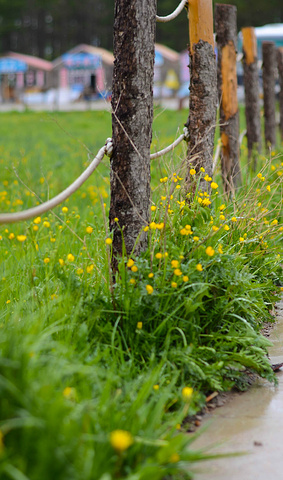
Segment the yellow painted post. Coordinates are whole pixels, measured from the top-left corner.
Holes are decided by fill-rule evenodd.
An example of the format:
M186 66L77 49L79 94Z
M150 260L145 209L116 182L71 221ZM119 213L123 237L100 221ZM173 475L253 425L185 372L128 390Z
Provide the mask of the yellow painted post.
M189 117L186 125L189 131L188 156L187 188L193 192L194 188L194 179L191 178L189 172L192 167L196 170L197 174L200 173L200 168L204 168L206 173L211 177L213 166L213 154L217 104L217 84L216 61L214 50L213 23L213 13L212 0L188 0L189 33L190 45L189 49L190 61L190 96ZM201 177L199 185L199 188L205 191L210 190L210 184Z
M215 26L218 55L218 91L220 107L220 128L222 145L221 158L221 162L222 178L225 192L229 194L237 187L241 185L241 175L239 157L239 115L237 93L237 75L236 66L237 44L237 9L234 5L216 4L215 9Z
M261 127L259 89L259 75L257 61L258 54L257 53L257 42L254 27L246 27L241 30L243 38L243 63L244 77L245 99L245 110L247 134L248 151L249 157L252 161L253 170L255 170L257 161L257 156L261 149Z
M189 30L190 46L190 50L193 55L194 52L194 44L196 44L201 40L207 42L214 47L213 26L213 9L211 0L189 0L189 6L188 10L189 20Z

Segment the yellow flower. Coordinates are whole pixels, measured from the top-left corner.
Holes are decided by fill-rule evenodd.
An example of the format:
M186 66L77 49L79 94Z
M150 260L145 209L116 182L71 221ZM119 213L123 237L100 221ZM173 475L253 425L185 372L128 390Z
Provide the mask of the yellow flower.
M63 259L60 258L58 261L60 265L60 266L64 266L65 263Z
M159 252L154 256L158 259L161 259L163 256L163 254Z
M173 453L169 458L170 463L176 463L180 461L180 455L176 453Z
M211 257L215 254L215 250L210 246L208 246L205 251L207 255Z
M154 274L153 273L149 273L148 276L148 278L153 278L154 276Z
M27 237L24 235L19 235L18 234L17 239L19 242L24 242L25 241Z
M171 263L172 268L178 268L179 264L179 261L177 260L172 260Z
M274 219L271 223L271 225L277 225L278 224L278 220L276 219Z
M45 257L47 258L43 258L45 259L43 260L45 264L48 264L50 262L50 258L49 257Z
M74 255L70 253L67 255L67 260L71 262L73 262L75 259Z
M267 185L266 189L269 193L271 190L271 189L270 185Z
M182 397L185 402L189 402L191 400L193 393L193 388L189 387L184 387L182 390Z
M131 278L129 282L131 285L135 285L136 284L136 280L133 278Z
M211 229L215 232L219 230L219 227L218 227L214 225L211 227L213 228Z
M106 238L105 242L107 245L111 245L112 243L112 239L108 237L109 238Z
M162 221L161 223L157 223L156 226L157 229L162 230L164 228L164 224Z
M196 170L193 168L191 168L189 172L191 174L189 175L193 175L192 176L196 174Z
M225 231L229 231L230 229L231 228L227 225L225 225L224 228Z
M210 182L212 179L207 173L204 178L205 181Z
M174 275L179 276L183 275L182 274L181 270L178 268L174 270Z
M244 238L242 237L240 237L239 240L241 243L244 242Z
M154 290L152 286L150 285L146 285L146 289L148 294L152 294Z
M190 279L189 278L188 276L183 276L183 281L186 282Z
M202 167L201 166L200 171L204 173L205 171L206 170Z
M63 214L64 213L67 213L68 211L68 207L64 206L62 209Z
M218 184L214 182L211 183L211 188L213 189L217 189L218 188Z
M223 203L219 208L220 211L223 211L226 207L225 203L224 205Z
M200 263L196 265L196 269L200 272L203 271L203 268L201 264Z
M135 265L134 264L131 268L131 271L135 273L136 272L138 271L138 267Z
M145 226L147 227L144 227L143 231L144 229L144 232L147 232L149 230L149 226Z
M8 237L10 240L14 239L15 237L14 233L10 233Z
M152 386L154 387L153 388L155 391L159 390L159 386L160 385L156 384Z
M171 284L172 288L176 288L177 287L177 283L175 282L171 282Z
M133 437L131 433L127 431L118 429L119 430L115 430L110 433L110 443L111 445L114 449L115 450L120 453L128 449L134 442L134 441Z
M199 237L198 236L194 236L193 239L195 242L199 241Z
M258 173L257 176L259 179L262 178L262 174L260 173Z
M41 222L41 217L39 216L40 217L36 217L33 222L33 223L38 224L42 223Z
M219 217L220 220L225 220L225 217L222 213Z
M236 217L232 217L231 220L233 222L237 222L237 218Z
M218 250L219 253L222 254L223 254L223 250L221 245L219 245Z
M44 221L43 224L44 227L49 228L50 226L50 222L48 221Z
M93 227L89 226L87 226L86 229L86 233L91 234L93 231Z
M11 303L11 300L7 300L6 303L7 304Z
M80 275L83 274L83 270L84 269L80 268L78 269L77 269L76 273L78 274L76 275Z
M63 396L69 400L76 400L76 389L72 387L66 387L63 391Z
M137 321L137 329L142 329L143 325L143 322L139 321L138 323Z
M114 220L116 223L120 220L116 217L115 216Z
M86 269L87 273L91 273L93 271L94 267L94 265L92 264L86 267Z
M153 205L151 207L151 211L155 212L153 211L155 211L157 207Z
M155 222L151 222L149 226L150 229L155 230L157 227Z
M127 263L127 267L130 268L134 265L134 260L130 258Z

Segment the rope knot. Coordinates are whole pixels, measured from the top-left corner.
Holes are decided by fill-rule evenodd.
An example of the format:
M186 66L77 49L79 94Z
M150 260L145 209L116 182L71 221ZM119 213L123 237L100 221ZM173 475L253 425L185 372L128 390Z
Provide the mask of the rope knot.
M183 129L184 139L186 142L189 142L190 137L188 127L185 126Z
M113 151L113 145L112 138L108 138L106 139L105 148L105 154L110 158L111 158Z

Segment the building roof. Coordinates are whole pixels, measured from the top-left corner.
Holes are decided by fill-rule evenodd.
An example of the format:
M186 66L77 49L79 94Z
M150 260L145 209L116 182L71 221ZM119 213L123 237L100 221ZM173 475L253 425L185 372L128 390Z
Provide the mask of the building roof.
M52 64L53 63L48 61L34 56L22 54L14 52L8 52L6 56L11 57L9 58L14 58L25 63L30 67L41 70L49 71L53 68Z
M112 65L114 61L114 57L112 53L103 48L97 47L90 45L84 44L80 44L75 47L69 50L65 53L71 54L82 53L87 53L100 56L102 61L103 62L107 64ZM63 63L63 59L61 55L51 63L53 68Z
M280 23L276 24L268 24L264 26L255 28L256 37L259 39L263 37L267 37L271 39L282 38L283 38L283 23L279 24Z
M155 50L160 53L163 57L171 61L179 61L179 53L166 46L156 43L155 46Z

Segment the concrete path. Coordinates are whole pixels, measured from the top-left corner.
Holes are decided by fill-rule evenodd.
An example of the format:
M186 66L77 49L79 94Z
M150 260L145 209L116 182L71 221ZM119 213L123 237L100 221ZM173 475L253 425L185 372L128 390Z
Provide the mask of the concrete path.
M216 409L213 413L208 415L202 425L209 427L193 445L195 449L211 445L219 445L210 452L246 452L245 455L205 462L196 470L195 480L283 480L283 369L276 374L279 383L276 387L265 381L261 380L247 392L234 397L224 406ZM276 307L278 321L271 333L270 339L274 345L269 351L272 364L283 362L283 300Z

